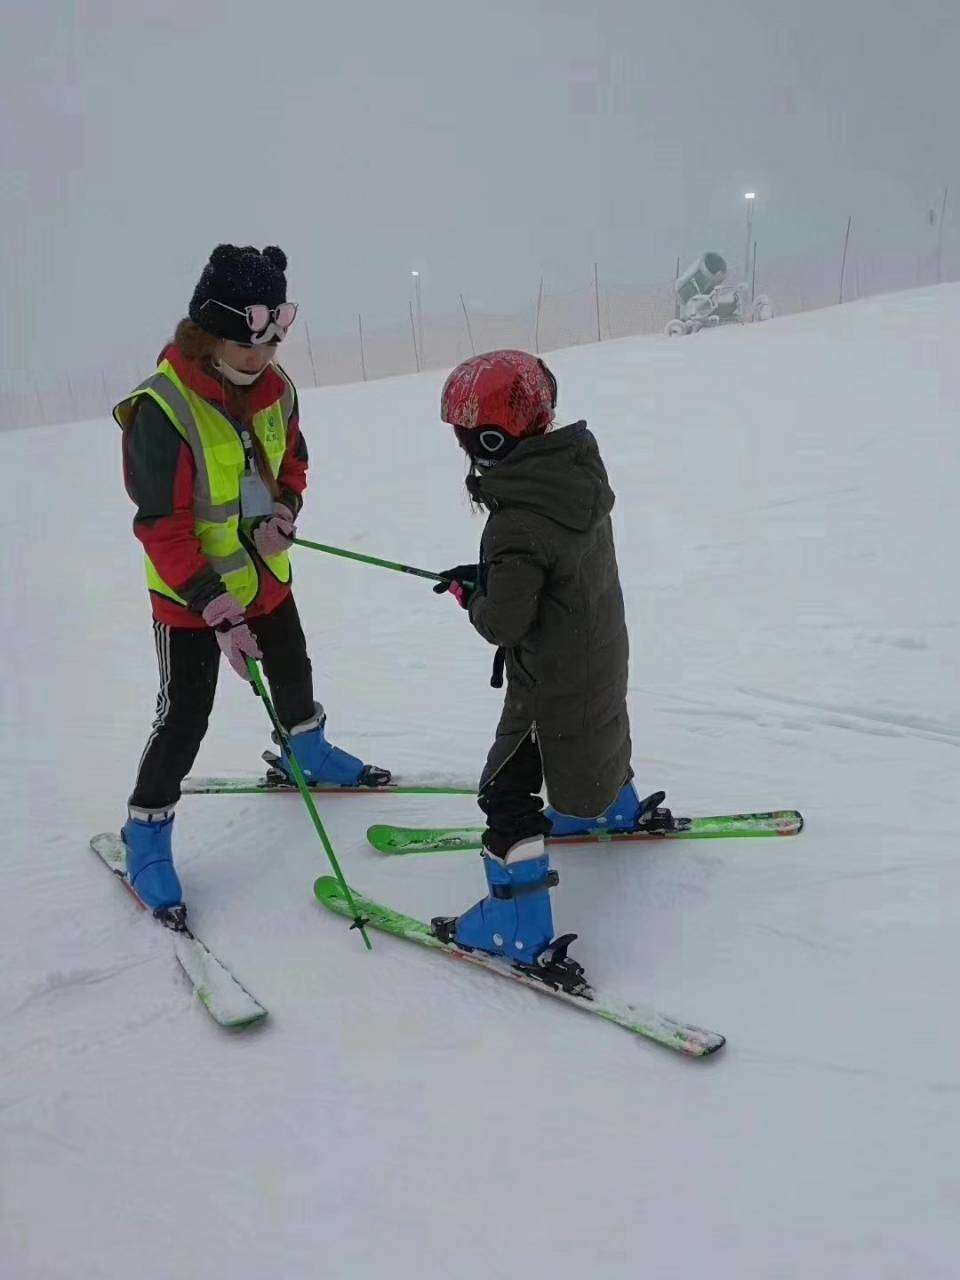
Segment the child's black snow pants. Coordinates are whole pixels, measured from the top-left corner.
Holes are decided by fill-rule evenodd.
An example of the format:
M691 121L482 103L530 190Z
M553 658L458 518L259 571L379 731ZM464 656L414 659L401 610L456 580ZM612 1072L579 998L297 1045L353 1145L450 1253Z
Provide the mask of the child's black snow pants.
M517 841L533 836L550 834L551 823L543 814L543 800L540 794L543 782L542 762L532 730L513 754L482 789L478 797L478 804L487 817L487 828L483 838L484 848L502 859Z

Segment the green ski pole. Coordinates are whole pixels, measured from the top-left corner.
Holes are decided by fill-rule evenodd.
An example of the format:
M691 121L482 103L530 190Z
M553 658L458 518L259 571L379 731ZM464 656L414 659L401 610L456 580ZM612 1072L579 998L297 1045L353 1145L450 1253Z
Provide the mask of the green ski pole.
M373 949L365 928L368 921L361 916L343 875L331 843L320 818L298 761L291 748L288 735L278 719L256 662L248 656L246 660L255 693L263 702L280 744L286 750L295 780L325 851L337 881L353 916L352 929L358 929L368 950Z
M348 550L329 545L321 544L297 537L293 539L294 544L333 555L358 561L367 564L436 581L447 581L442 575L411 566Z

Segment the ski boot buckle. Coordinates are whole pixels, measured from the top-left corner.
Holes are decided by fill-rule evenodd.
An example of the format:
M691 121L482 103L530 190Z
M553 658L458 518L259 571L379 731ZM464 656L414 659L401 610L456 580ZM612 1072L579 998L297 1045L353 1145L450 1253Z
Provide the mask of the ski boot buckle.
M550 870L542 880L524 884L501 884L497 883L490 886L490 897L500 900L512 900L550 888L555 887L559 884L559 873L555 870Z

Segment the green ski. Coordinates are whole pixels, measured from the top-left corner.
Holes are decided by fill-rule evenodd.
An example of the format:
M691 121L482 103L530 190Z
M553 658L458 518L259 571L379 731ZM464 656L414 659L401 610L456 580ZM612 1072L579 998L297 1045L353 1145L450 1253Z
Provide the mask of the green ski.
M574 995L551 985L505 960L477 951L467 951L438 939L427 924L376 902L351 888L354 900L366 923L379 930L416 943L432 951L444 953L456 959L517 982L614 1023L635 1034L648 1038L688 1056L703 1057L716 1052L726 1041L722 1035L688 1024L681 1023L648 1007L629 1004L592 990L586 995ZM335 878L331 876L323 876L315 881L314 891L317 898L324 906L341 916L352 919L352 913Z
M297 786L285 781L279 782L266 775L238 775L193 776L185 778L181 788L183 794L298 794ZM364 786L342 787L319 784L309 786L310 792L326 795L378 795L387 794L410 795L476 795L476 787L441 786L406 784L402 779L397 782L375 787Z
M547 837L547 843L555 846L585 843L611 843L681 839L790 836L801 832L804 820L796 809L764 812L694 817L674 817L671 828L623 833L596 832L588 835ZM379 853L392 855L478 850L484 828L479 826L430 828L409 828L376 823L367 829L367 840Z

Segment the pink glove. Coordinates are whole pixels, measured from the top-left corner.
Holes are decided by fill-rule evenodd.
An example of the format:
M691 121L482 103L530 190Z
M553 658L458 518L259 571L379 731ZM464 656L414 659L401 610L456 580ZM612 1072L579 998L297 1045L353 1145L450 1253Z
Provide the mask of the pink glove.
M257 525L253 532L253 540L260 555L264 558L275 556L287 550L291 544L296 532L293 515L284 503L275 502L273 516Z
M469 603L470 597L473 593L472 590L468 590L464 585L456 581L452 581L447 588L447 591L452 594L461 608L466 609Z
M233 669L248 682L250 678L245 660L246 656L261 660L262 655L254 637L247 624L241 606L229 592L224 592L212 600L202 611L203 620L216 631L217 642Z
M467 610L482 578L481 568L480 564L462 564L443 572L433 590L435 594L451 593L462 609Z

